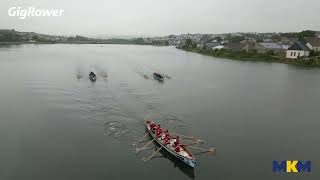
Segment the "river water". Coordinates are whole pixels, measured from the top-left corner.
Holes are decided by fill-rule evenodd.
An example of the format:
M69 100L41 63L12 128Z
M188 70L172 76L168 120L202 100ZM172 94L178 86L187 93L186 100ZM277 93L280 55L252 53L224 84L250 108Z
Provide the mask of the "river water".
M245 62L213 58L176 49L172 47L162 47L123 45L25 45L1 47L0 52L0 180L87 180L142 179L197 179L201 180L214 179L243 179L250 180L295 179L319 179L320 125L320 69L302 67L273 63ZM205 154L197 156L197 163L194 170L185 166L164 152L147 162L144 159L154 152L153 146L137 154L136 149L144 145L135 146L135 142L145 134L144 119L152 119L170 130L197 137L206 142L202 147L214 147L217 151L215 155ZM272 173L272 160L296 160L312 160L312 173L296 175ZM160 83L151 77L153 72L159 72L171 77ZM86 76L93 69L98 75L97 81L93 83Z

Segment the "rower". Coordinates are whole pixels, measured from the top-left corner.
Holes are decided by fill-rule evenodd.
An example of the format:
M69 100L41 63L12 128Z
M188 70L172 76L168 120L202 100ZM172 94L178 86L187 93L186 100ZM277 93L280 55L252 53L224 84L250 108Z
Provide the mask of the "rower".
M176 152L180 152L181 150L180 144L181 145L180 141L179 136L176 136L174 143L174 147Z
M160 131L156 131L156 137L159 138L160 138L161 134L161 132Z
M180 142L179 137L178 135L175 139L174 143L174 147L176 147L180 145Z
M157 130L162 127L160 125L156 125L154 126L155 130Z
M169 138L165 138L163 142L164 145L170 144L170 139Z
M168 130L166 130L164 131L165 137L166 138L170 139L171 137Z
M170 136L167 129L166 131L165 129L163 137L164 141L169 142L166 144L169 144L170 140Z
M162 133L163 131L163 129L159 126L156 131Z
M180 152L181 150L180 146L176 146L175 149L176 152Z

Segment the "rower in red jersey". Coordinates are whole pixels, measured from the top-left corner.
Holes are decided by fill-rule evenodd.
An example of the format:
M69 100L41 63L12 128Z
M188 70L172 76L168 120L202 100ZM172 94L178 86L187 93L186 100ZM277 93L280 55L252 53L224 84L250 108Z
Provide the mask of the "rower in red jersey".
M165 136L163 137L170 139L171 137L168 130L165 130L164 132Z
M161 132L160 131L156 131L156 137L159 138L161 137Z
M151 122L150 127L152 133L154 134L156 130L156 126L158 126L153 122Z
M175 139L174 143L174 147L176 147L180 145L180 143L181 145L180 140L178 135Z
M156 130L161 129L161 126L160 125L155 125L154 129L155 127L155 131L158 131Z
M175 149L176 152L180 152L181 150L180 146L176 146Z
M181 150L180 144L181 146L180 140L178 135L175 139L174 144L175 150L176 152L180 152Z
M155 131L158 132L159 132L161 135L163 131L164 130L160 127L157 127L159 128Z
M169 138L165 138L163 142L164 145L170 144L170 139Z
M171 138L167 129L166 131L165 129L164 134L164 144L167 145L165 144L170 144L170 140Z

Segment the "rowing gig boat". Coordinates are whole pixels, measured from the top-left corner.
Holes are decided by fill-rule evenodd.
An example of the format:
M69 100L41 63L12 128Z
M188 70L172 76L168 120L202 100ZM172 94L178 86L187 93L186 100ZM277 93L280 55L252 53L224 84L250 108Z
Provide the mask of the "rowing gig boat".
M146 128L149 133L154 140L163 148L172 155L186 164L194 168L196 162L195 159L194 155L189 151L182 145L180 147L180 152L176 152L174 147L173 145L175 141L175 139L174 138L170 140L170 143L166 145L164 145L163 141L164 135L162 135L158 138L156 138L156 135L150 127L151 123L155 123L150 121L145 121Z
M96 75L94 74L89 74L89 79L93 82L97 81L96 80Z
M153 77L159 81L162 82L164 81L164 78L161 74L157 73L153 73Z

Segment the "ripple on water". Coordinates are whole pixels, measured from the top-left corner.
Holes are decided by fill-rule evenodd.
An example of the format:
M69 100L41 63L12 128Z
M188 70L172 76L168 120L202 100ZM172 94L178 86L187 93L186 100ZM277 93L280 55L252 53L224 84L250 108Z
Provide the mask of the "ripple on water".
M106 134L111 137L118 139L127 138L129 137L129 129L122 123L118 121L112 121L110 122L106 122L104 123Z
M166 123L172 123L183 122L183 120L179 119L180 118L174 115L166 114L167 115L162 115L163 121Z

